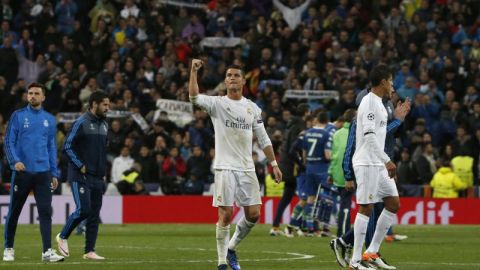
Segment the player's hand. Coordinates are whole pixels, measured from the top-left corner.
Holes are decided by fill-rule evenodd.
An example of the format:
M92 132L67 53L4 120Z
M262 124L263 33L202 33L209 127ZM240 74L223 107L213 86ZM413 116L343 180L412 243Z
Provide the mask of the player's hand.
M52 190L53 190L57 189L58 185L58 179L55 177L53 177L51 182Z
M333 178L330 176L328 176L327 179L327 183L331 185L333 184Z
M345 183L345 190L351 192L353 192L355 189L355 185L353 180L346 180Z
M203 65L203 61L199 59L193 59L192 61L191 70L197 72Z
M276 183L280 183L282 180L282 173L279 167L278 166L274 166L273 169L273 173L275 177L275 181Z
M86 168L84 165L80 170L81 173L84 174L86 173Z
M411 102L409 98L407 96L407 98L404 102L400 102L398 103L394 113L396 119L397 119L403 122L406 116L410 111L411 107Z
M16 171L25 171L26 169L25 165L21 162L16 162L14 166Z
M386 163L385 166L388 172L388 174L390 178L394 178L396 175L396 165L391 161L390 161Z

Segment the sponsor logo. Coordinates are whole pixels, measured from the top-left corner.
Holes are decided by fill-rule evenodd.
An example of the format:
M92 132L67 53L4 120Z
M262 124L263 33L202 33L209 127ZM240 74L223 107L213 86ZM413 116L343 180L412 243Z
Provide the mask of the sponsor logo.
M373 195L371 194L370 193L368 197L370 201L373 200Z

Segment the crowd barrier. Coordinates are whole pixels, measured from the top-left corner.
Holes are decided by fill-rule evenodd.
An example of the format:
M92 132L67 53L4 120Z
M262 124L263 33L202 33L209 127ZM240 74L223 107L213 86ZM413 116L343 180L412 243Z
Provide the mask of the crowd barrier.
M214 224L217 219L217 212L211 205L213 199L209 196L104 196L101 214L102 222L106 224L159 223L201 223ZM428 224L480 224L480 215L475 211L480 208L480 199L455 199L447 200L405 197L401 197L401 208L397 216L396 224L415 224L419 225ZM64 224L69 214L74 211L75 205L72 196L53 196L52 207L52 220L54 224ZM34 196L29 196L19 219L19 224L38 224L38 217ZM271 224L273 220L279 200L277 197L263 197L263 202L260 223ZM0 221L3 225L8 214L9 196L0 196ZM288 223L290 219L290 213L296 201L295 199L287 208L282 218L282 223ZM241 209L236 208L234 212L234 223L242 217L243 213ZM352 215L355 215L356 205L353 205Z

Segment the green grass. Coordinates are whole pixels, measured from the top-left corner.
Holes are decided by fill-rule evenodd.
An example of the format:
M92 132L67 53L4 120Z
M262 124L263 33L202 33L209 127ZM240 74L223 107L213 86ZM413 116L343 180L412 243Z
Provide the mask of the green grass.
M202 225L167 224L163 225L101 225L96 249L100 255L106 256L107 260L101 263L82 260L84 237L72 235L69 240L71 256L64 263L54 264L45 264L40 261L41 249L41 242L38 225L22 225L18 227L15 244L16 261L12 263L0 262L0 269L113 269L162 269L169 270L192 269L198 270L209 269L216 269L215 225ZM382 244L382 253L392 265L396 265L398 269L480 269L480 226L397 226L396 231L402 234L406 234L410 237L402 242ZM330 239L322 238L298 238L272 237L268 235L269 225L258 225L238 248L238 253L242 269L247 270L273 269L277 270L316 269L340 269L336 263L328 244ZM61 227L55 226L51 237L55 247L54 235ZM0 231L3 236L3 225Z

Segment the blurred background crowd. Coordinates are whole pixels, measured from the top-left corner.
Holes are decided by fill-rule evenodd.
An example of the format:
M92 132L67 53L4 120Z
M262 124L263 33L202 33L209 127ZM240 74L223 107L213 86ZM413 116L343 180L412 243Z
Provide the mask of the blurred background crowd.
M158 107L159 101L166 100L188 102L189 63L193 57L202 58L206 64L198 77L202 93L225 95L223 80L227 65L238 64L245 68L247 83L243 93L263 109L266 128L278 153L286 128L296 113L296 105L305 100L285 98L286 90L338 91L338 98L308 100L311 110L324 107L329 111L331 121L341 126L341 116L346 109L355 108L355 95L368 85L368 74L371 68L380 63L387 64L394 72L395 100L410 98L413 102L412 110L398 134L396 156L400 185L422 185L429 183L441 165L438 160L448 159L458 163L460 176L469 186L478 185L480 144L480 2L475 0L454 1L450 0L220 0L206 1L120 0L0 0L0 142L2 146L7 121L14 110L26 105L26 86L35 80L49 87L44 109L59 116L57 140L62 181L66 181L66 161L61 152L64 139L72 122L60 116L64 113L75 113L83 111L91 93L100 90L106 91L111 99L115 117L110 118L108 158L112 165L107 178L123 194L148 194L152 186L161 186L164 194L201 194L207 191L213 178L210 168L214 153L213 127L208 115L197 108L193 109L188 123L171 118L167 111ZM262 182L268 174L264 155L257 145L253 147L257 173ZM1 181L8 184L10 173L1 150Z

